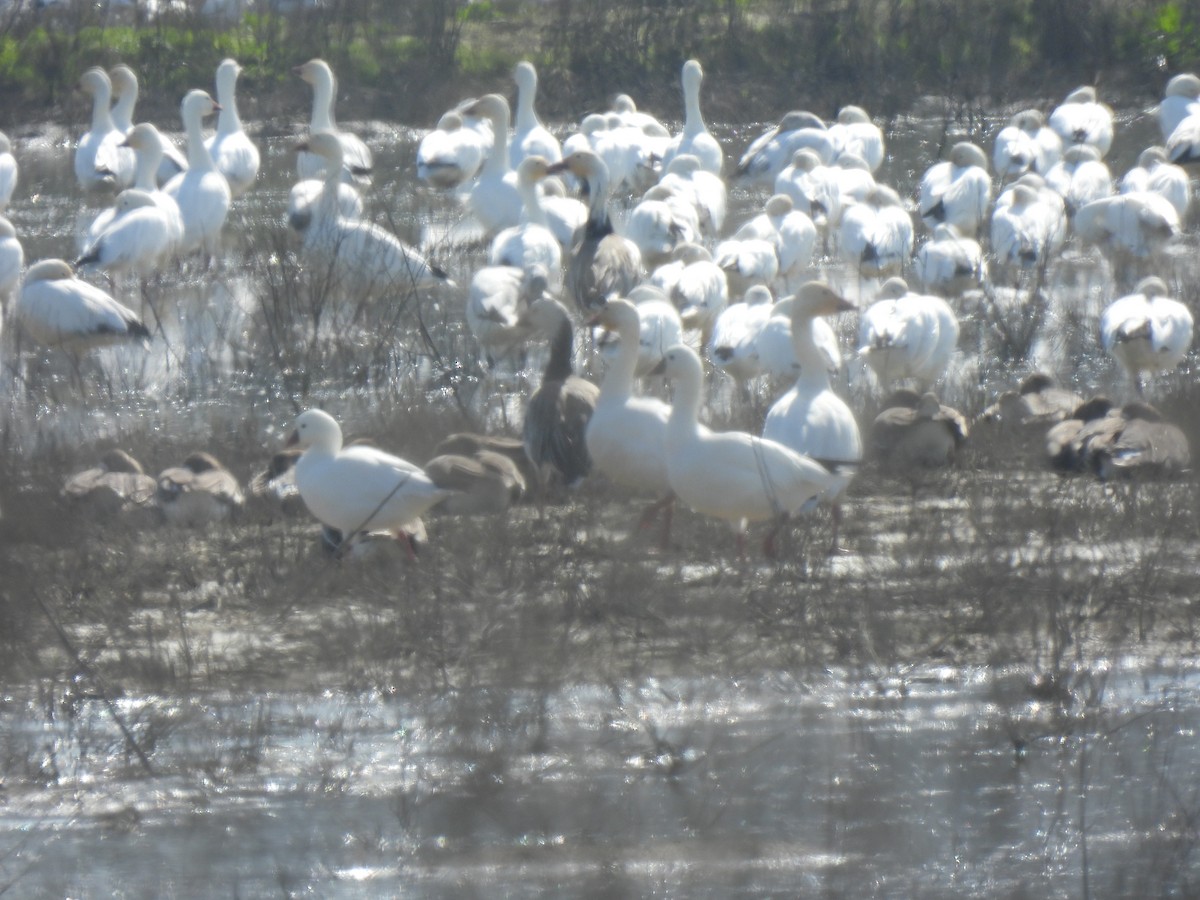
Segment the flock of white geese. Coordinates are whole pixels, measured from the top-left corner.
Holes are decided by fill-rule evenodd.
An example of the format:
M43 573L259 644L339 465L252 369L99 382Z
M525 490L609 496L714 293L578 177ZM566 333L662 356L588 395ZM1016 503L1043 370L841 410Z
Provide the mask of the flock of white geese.
M783 522L824 502L833 508L831 550L839 550L840 498L866 455L895 470L946 466L968 435L966 419L931 393L959 351L958 297L1012 283L1036 291L1068 242L1097 247L1124 293L1103 310L1097 342L1126 372L1134 401L1085 400L1036 373L998 399L978 423L1032 440L1055 466L1102 475L1179 471L1189 463L1186 437L1141 398L1148 378L1175 368L1192 347L1192 315L1154 271L1186 226L1191 186L1182 165L1200 161L1200 79L1188 73L1171 79L1158 112L1164 144L1143 151L1136 167L1116 181L1103 161L1114 141L1113 116L1091 87L1077 88L1047 117L1037 110L1022 111L995 135L992 151L961 141L926 171L911 202L874 178L886 156L885 136L863 109L848 105L832 123L796 110L749 144L734 166L706 125L701 108L702 67L692 59L681 69L685 119L675 135L624 94L563 141L542 125L535 111L537 73L527 61L516 66L516 114L500 93L463 102L421 140L416 161L419 178L460 198L465 215L489 243L488 264L471 275L464 316L489 367L512 365L534 339L550 344L540 386L526 399L522 439L455 434L423 468L367 442L345 443L337 420L315 408L296 418L288 451L278 454L256 485L284 502L298 495L339 551L374 533L410 540L421 533L420 517L438 506L460 512L500 512L527 491L542 502L594 473L650 499L641 526L662 515L665 542L676 502L732 524L742 554L748 522L768 521L767 554ZM137 314L76 272L147 275L190 255L217 258L231 203L255 185L262 157L237 116L237 62L225 59L216 72L216 98L192 89L180 104L187 149L182 155L151 123L132 123L138 80L126 66L87 70L79 84L94 102L90 128L76 144L74 168L81 190L119 192L92 224L77 259L26 262L13 224L0 215L0 290L8 315L35 343L79 355L101 345L152 336ZM342 296L384 302L401 292L458 290L443 270L385 228L366 220L360 189L373 167L372 150L334 120L336 81L329 65L317 58L293 70L314 89L310 131L297 148L297 177L286 211L305 265L329 273ZM72 477L65 491L73 497L101 493L121 508L155 502L172 521L194 523L227 516L244 501L238 481L209 454L199 453L153 480L125 453L113 452L96 468ZM829 320L858 308L818 272L833 272L875 284L874 302L858 312L857 356L889 396L864 439L856 415L833 385L844 356ZM732 378L739 398L756 385L784 386L758 434L706 427L706 375ZM760 213L739 224L725 221L731 182L768 195ZM9 140L0 134L0 214L17 185L17 164ZM598 384L577 373L580 322L597 335L587 364L604 370ZM205 136L204 120L216 112L216 133Z

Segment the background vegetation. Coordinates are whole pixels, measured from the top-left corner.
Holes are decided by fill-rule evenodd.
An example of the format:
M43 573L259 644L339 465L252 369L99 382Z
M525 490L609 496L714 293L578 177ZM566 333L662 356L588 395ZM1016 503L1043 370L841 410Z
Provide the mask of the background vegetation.
M279 3L248 3L240 15L213 16L198 0L183 1L155 15L76 0L35 8L29 0L20 0L0 15L0 81L6 126L62 105L83 68L125 61L142 74L148 110L172 111L184 90L209 79L221 57L236 56L246 67L243 83L253 114L266 119L307 94L288 72L297 63L318 54L330 60L340 77L344 117L425 122L458 100L506 78L515 60L532 58L542 74L541 107L548 115L572 115L605 102L614 90L632 92L646 107L667 113L678 105L678 69L684 59L698 56L707 66L706 103L714 116L730 122L770 118L799 103L826 115L850 100L890 117L924 94L944 95L968 104L1061 94L1063 84L1099 82L1110 92L1136 99L1156 92L1170 74L1200 66L1200 0L736 0L534 0L411 0L327 0L318 7L279 11Z

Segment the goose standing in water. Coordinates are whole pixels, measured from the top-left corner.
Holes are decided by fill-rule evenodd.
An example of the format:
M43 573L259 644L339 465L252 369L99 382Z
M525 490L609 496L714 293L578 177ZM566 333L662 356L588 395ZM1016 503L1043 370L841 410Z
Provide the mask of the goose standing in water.
M303 454L295 465L296 486L309 511L324 525L340 533L343 549L364 532L390 531L415 555L409 532L422 514L453 493L437 487L420 467L371 445L357 444L344 447L342 430L332 416L320 410L303 411L297 419L287 445L302 448Z
M85 191L127 187L132 183L135 163L133 153L120 147L125 135L115 127L110 110L112 84L108 74L98 66L85 71L79 81L80 88L92 98L93 109L90 129L80 139L75 149L74 170L78 182Z
M914 259L914 271L923 288L947 296L957 296L968 290L980 287L987 279L987 266L981 246L976 239L962 236L952 224L942 223L935 227L932 237L918 249Z
M182 255L200 249L211 259L217 257L221 232L230 208L231 194L227 180L216 168L204 142L202 119L218 110L215 101L203 90L191 90L181 102L181 114L187 134L188 170L177 175L164 187L164 191L176 201L183 220L184 232L178 249Z
M213 456L206 452L197 452L189 455L180 466L166 469L158 476L156 500L168 524L185 527L198 527L227 520L244 504L244 495L236 478Z
M216 85L219 113L216 133L206 140L206 146L218 170L227 178L233 199L241 196L253 186L260 166L260 154L257 147L244 130L237 110L236 86L238 76L243 69L234 59L225 59L219 65L216 74Z
M489 127L486 135L476 128L468 127L458 110L450 110L443 114L435 129L423 136L417 150L417 177L438 188L449 190L457 188L477 174L492 143L492 135Z
M572 250L566 281L568 290L580 310L586 315L594 313L610 298L628 295L641 280L644 274L640 252L635 244L614 231L608 209L609 186L607 169L602 160L592 151L576 151L549 168L550 173L568 171L587 184L589 212L581 239Z
M513 266L525 272L538 265L547 273L552 290L560 287L562 278L562 249L554 234L550 231L540 192L540 182L547 177L549 166L545 158L533 154L522 161L517 169L517 184L524 208L523 221L502 231L493 239L489 253L489 264L493 266Z
M336 90L336 79L331 68L323 59L315 58L293 69L293 73L313 87L313 100L310 125L311 132L330 132L337 136L343 147L342 161L347 177L369 177L373 169L373 155L368 146L356 135L339 130L334 117L334 105ZM301 179L322 178L328 161L313 153L300 153L297 158L297 170Z
M739 161L735 176L757 186L772 187L782 170L791 163L796 152L805 148L816 154L823 164L830 165L836 154L835 142L824 124L815 114L805 111L791 111L772 129L753 140Z
M884 277L898 274L911 256L914 238L912 222L897 193L889 187L878 185L869 192L865 202L851 204L844 209L839 230L839 249L842 257L864 277Z
M1186 222L1190 199L1190 187L1188 175L1181 167L1168 161L1165 148L1153 146L1143 151L1139 156L1137 165L1128 171L1121 180L1119 187L1120 193L1147 191L1159 194L1169 201L1176 209L1180 222Z
M10 140L6 134L0 131L0 214L4 213L12 197L18 182L19 167L13 154Z
M667 168L673 158L681 154L690 154L696 156L705 170L715 175L721 176L723 164L723 151L719 143L708 130L703 118L700 105L700 90L704 72L699 62L693 59L685 62L681 74L685 111L684 125L681 133L672 138L663 155L663 167Z
M92 348L151 337L150 333L135 313L117 302L104 291L75 277L72 267L60 258L39 261L28 269L13 311L14 318L18 320L36 343L52 347L60 347L74 354L80 354Z
M807 282L791 297L776 306L790 305L792 346L799 368L797 382L769 410L764 424L763 437L777 442L818 462L834 475L841 476L836 483L837 493L822 497L832 504L833 522L831 552L840 552L838 540L841 517L840 495L848 485L862 459L863 449L857 421L847 405L830 387L829 371L836 371L838 362L824 352L814 332L815 319L854 309L854 305L820 282Z
M671 407L652 397L635 396L633 392L639 353L640 326L638 308L627 300L618 298L608 302L592 320L592 324L616 332L618 351L605 375L594 411L586 429L586 447L596 468L619 485L662 498L645 510L639 524L641 528L648 527L660 510L666 510L661 542L665 546L669 536L674 499L667 472L665 435Z
M1171 371L1180 363L1191 347L1193 332L1193 317L1186 305L1170 297L1165 281L1156 277L1148 277L1139 282L1135 292L1115 300L1102 313L1100 325L1102 343L1105 350L1117 360L1133 382L1139 396L1143 391L1143 377L1148 374L1157 374Z
M838 489L839 476L831 475L822 465L776 442L742 432L713 432L698 422L705 379L700 358L686 345L675 345L665 353L661 372L674 383L675 395L666 430L665 447L669 481L674 494L695 512L726 520L735 528L738 551L744 556L746 527L749 521L773 520L774 524L764 542L764 553L774 557L774 540L787 518L820 496L833 495Z
M132 69L124 65L116 65L109 72L115 102L111 111L114 127L127 137L134 127L133 116L139 94L139 83L136 75ZM186 171L189 164L187 159L173 143L164 139L162 156L154 175L156 185L164 185L181 172Z
M175 247L172 221L149 193L131 187L118 195L113 219L86 249L75 263L75 267L93 266L111 275L127 272L145 276L153 273L169 258Z
M171 254L176 252L185 232L182 215L175 199L159 188L156 180L163 154L163 138L154 125L149 123L140 123L132 128L124 139L124 145L132 149L136 157L135 176L133 187L151 197L166 219ZM93 244L113 222L118 212L115 205L101 211L89 226L82 250Z
M523 160L531 156L541 156L550 163L558 162L562 157L562 149L558 140L540 122L535 109L537 86L537 74L533 65L527 61L520 61L515 68L513 77L517 85L517 106L513 130L509 143L510 164L517 169Z
M586 442L586 429L599 397L600 389L593 384L573 374L573 327L569 316L562 304L550 297L542 297L533 303L523 316L524 321L539 334L550 340L550 355L544 370L541 384L528 401L523 428L523 436L526 452L538 471L538 496L543 497L551 475L559 480L563 487L571 488L588 475L592 465Z

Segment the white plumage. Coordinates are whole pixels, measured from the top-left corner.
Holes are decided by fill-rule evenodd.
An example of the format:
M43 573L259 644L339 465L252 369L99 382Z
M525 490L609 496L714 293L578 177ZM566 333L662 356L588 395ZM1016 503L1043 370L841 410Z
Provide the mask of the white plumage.
M986 280L987 268L982 249L978 241L973 238L962 236L952 224L940 224L935 227L932 237L917 249L914 260L914 273L924 289L934 291L944 295L957 295L968 289L978 287Z
M778 277L785 292L794 290L807 275L812 265L817 236L816 227L807 214L796 210L789 195L777 194L768 199L763 212L744 223L734 234L734 239L759 238L774 243L778 260Z
M12 197L18 182L19 168L16 160L12 152L12 146L10 140L6 134L0 131L0 214L4 213Z
M139 94L139 83L136 75L132 69L125 65L116 65L109 72L115 102L111 111L114 127L127 137L134 127L133 116ZM185 155L171 142L164 138L162 155L154 175L156 185L164 185L179 173L185 171L189 164Z
M147 275L158 269L174 249L173 224L167 213L158 205L151 193L130 187L118 195L113 219L86 249L76 263L76 267L92 266L111 274L130 272L140 275Z
M1098 246L1113 261L1118 277L1124 277L1126 264L1151 257L1158 253L1181 232L1181 223L1175 208L1167 199L1156 193L1138 191L1094 200L1078 210L1072 223L1081 240Z
M698 158L704 170L719 176L723 166L723 151L720 145L708 130L703 118L700 105L700 91L703 75L700 63L693 59L685 62L682 69L681 78L684 97L685 117L682 132L671 139L663 154L663 164L666 168L677 155L690 154Z
M968 142L959 142L951 148L949 159L935 164L923 176L919 190L918 207L922 220L931 229L942 222L953 225L964 235L974 237L987 212L991 197L991 182L987 172L987 159L980 147Z
M489 264L495 266L514 266L525 271L540 265L549 276L551 288L556 289L562 284L562 249L554 234L549 230L545 211L542 205L539 184L548 174L548 161L538 154L523 159L517 170L517 186L524 205L521 223L498 232L492 242L489 254Z
M530 332L520 321L523 310L534 300L541 296L546 287L547 276L544 270L537 268L527 271L511 266L485 266L475 271L469 287L466 309L466 318L468 326L484 351L486 360L490 364L510 355L524 344Z
M772 314L773 298L769 288L755 285L746 292L744 302L734 303L728 306L716 316L711 335L706 346L706 352L713 365L732 377L742 386L762 372L757 345L758 336Z
M493 137L490 126L484 120L474 119L475 123L482 123L483 127L468 127L462 115L456 109L444 113L436 127L422 138L417 148L417 174L420 179L442 189L454 189L477 174L492 144Z
M216 167L226 178L233 198L239 197L253 186L260 166L260 154L257 147L244 130L237 110L236 85L241 68L234 59L225 59L219 65L216 74L216 85L219 113L216 133L208 138L205 143Z
M926 389L942 376L949 364L957 344L959 327L956 316L941 298L912 293L902 278L891 278L882 286L879 299L861 314L859 326L859 353L885 386L910 378Z
M1181 222L1185 221L1190 203L1190 187L1188 175L1181 167L1168 161L1165 148L1153 146L1140 153L1137 165L1129 170L1121 180L1119 187L1121 193L1147 191L1160 194L1174 206Z
M992 251L1002 268L1033 269L1046 266L1055 259L1065 240L1066 232L1065 208L1060 195L1043 184L1034 183L1028 174L1001 194L994 208L990 231Z
M679 312L659 288L649 285L640 285L630 293L628 300L636 305L639 323L636 357L636 376L645 376L659 363L665 349L683 341L683 327ZM625 352L624 337L619 331L611 331L608 336L602 336L598 342L600 353L610 366Z
M677 247L698 240L700 233L699 220L694 205L685 197L660 184L648 190L630 212L626 221L625 236L638 247L644 263L649 267L657 266L672 255Z
M1157 110L1161 134L1164 142L1168 141L1179 124L1190 115L1200 111L1200 79L1194 73L1183 73L1170 78L1164 92L1164 97Z
M1054 130L1046 126L1044 117L1040 111L1031 109L1018 112L996 136L993 152L993 167L1003 183L1031 171L1044 175L1062 156L1062 140Z
M0 307L7 308L9 299L19 284L24 263L24 251L11 222L0 214Z
M1095 87L1083 86L1071 92L1051 114L1048 124L1061 138L1065 147L1072 145L1088 145L1094 147L1102 158L1107 155L1113 141L1113 114L1111 109L1097 100Z
M827 165L833 161L837 150L834 141L824 123L815 114L805 111L789 111L778 124L751 142L739 161L735 175L753 185L772 187L781 171L791 163L797 150L807 149L816 154L822 163Z
M1108 168L1101 160L1098 149L1088 144L1079 144L1066 148L1062 158L1045 176L1045 183L1063 198L1069 216L1073 215L1075 211L1091 201L1112 195L1113 191L1112 177Z
M341 131L336 124L334 110L336 79L331 68L323 59L313 59L295 68L292 72L313 87L313 100L309 130L330 132L336 135L342 144L343 152L342 158L346 177L369 177L373 167L373 155L367 145L353 133ZM323 177L325 161L317 155L301 153L297 158L297 170L301 179L313 179Z
M1141 394L1143 376L1169 372L1179 364L1190 349L1193 333L1193 317L1186 305L1169 297L1166 285L1159 277L1149 277L1142 280L1132 294L1117 299L1104 310L1100 324L1101 338L1104 349L1117 360L1135 384Z
M94 347L149 337L149 332L133 312L116 301L104 291L75 277L70 265L61 259L48 259L35 264L28 269L14 308L14 315L35 342L48 346L58 346L73 352L80 353Z
M693 154L680 152L665 167L665 171L658 184L689 200L695 208L701 231L712 239L722 231L727 209L727 190L723 180L705 169L700 159Z
M895 190L878 184L870 192L864 202L851 204L843 209L839 233L839 251L843 259L855 266L860 274L867 277L884 276L900 272L911 255L914 238L912 221Z
M93 109L90 129L80 138L75 150L74 169L78 183L86 191L116 187L123 188L131 185L134 172L134 160L133 153L120 147L125 135L115 127L110 111L112 87L108 74L98 66L85 71L79 81L80 88L92 98Z
M182 215L175 199L157 187L157 176L163 156L164 139L152 123L139 123L130 130L125 138L124 145L132 149L136 158L135 175L133 187L149 195L164 215L170 243L170 252L174 252L183 238L184 228ZM100 211L89 227L81 250L87 250L113 222L118 210L113 206Z
M835 143L837 156L854 155L864 160L872 173L878 170L885 157L885 143L882 130L871 121L869 115L860 107L849 105L839 111L836 122L828 129Z
M510 110L507 100L497 94L487 94L461 110L464 115L478 116L487 120L493 133L493 143L467 198L467 205L490 237L504 229L519 224L524 204L516 183L516 173L510 168L508 152L508 135L510 119Z
M513 76L517 86L517 105L512 135L509 140L509 150L510 164L517 169L523 160L531 156L540 156L552 164L562 159L562 149L559 141L540 122L535 109L537 85L537 74L533 65L527 61L520 61L515 68Z

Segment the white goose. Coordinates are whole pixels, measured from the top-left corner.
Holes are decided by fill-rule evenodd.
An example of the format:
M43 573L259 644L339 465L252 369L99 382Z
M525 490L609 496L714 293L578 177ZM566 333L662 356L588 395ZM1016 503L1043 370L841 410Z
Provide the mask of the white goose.
M477 174L492 143L490 125L486 129L486 135L478 129L467 126L463 117L457 110L451 110L443 114L435 129L423 136L417 148L417 173L419 178L438 188L449 190L457 188Z
M937 225L930 239L917 250L914 259L914 272L924 289L948 296L956 296L967 290L980 287L987 278L987 266L980 243L973 238L964 236L951 224L943 223Z
M304 450L295 467L296 486L309 511L323 524L340 532L344 548L362 532L391 531L413 552L408 530L414 521L453 492L438 488L420 467L376 447L359 444L343 447L343 432L334 418L323 411L313 409L299 414L288 443Z
M12 197L18 182L19 169L15 158L12 152L12 146L10 140L6 134L0 131L0 214L4 213Z
M1169 372L1179 364L1190 349L1193 335L1193 317L1186 305L1170 297L1166 284L1160 278L1150 277L1142 280L1132 294L1117 299L1104 310L1100 324L1102 344L1105 350L1117 360L1134 383L1138 394L1143 393L1143 375Z
M489 122L493 135L493 143L467 198L467 205L490 237L503 229L519 224L523 208L523 202L516 183L516 174L509 165L508 138L510 110L507 100L498 94L488 94L476 100L460 111L465 115L481 117Z
M793 297L778 304L790 306L792 343L799 371L795 385L770 408L765 421L762 437L775 441L817 461L832 473L844 476L846 480L837 482L838 493L824 498L833 504L833 531L831 551L837 552L840 517L840 493L848 484L862 459L863 447L858 425L853 413L846 404L830 387L829 373L837 368L837 361L831 359L813 329L817 317L831 316L856 307L820 282L808 282L802 286Z
M1052 111L1048 124L1061 138L1065 148L1074 145L1090 145L1096 149L1101 159L1108 154L1113 138L1113 114L1111 109L1098 101L1095 87L1083 86L1071 92L1059 106Z
M700 347L707 347L716 319L729 304L727 279L724 270L713 261L710 252L698 244L688 243L676 248L673 262L656 270L651 280L666 292L680 312L681 320L685 328L698 330L701 335Z
M1015 179L1030 171L1044 175L1062 156L1062 141L1056 132L1045 125L1045 119L1040 111L1031 109L1018 112L996 136L993 152L993 166L1002 183Z
M110 110L112 87L108 74L98 66L85 71L79 81L80 88L92 97L93 109L90 130L81 137L75 149L74 170L78 182L85 191L127 187L132 183L135 162L132 152L119 148L125 135L115 127Z
M139 83L136 75L132 69L125 65L116 65L109 72L113 95L115 102L111 111L114 127L127 137L134 126L133 117L139 93ZM156 185L164 185L173 177L188 168L188 160L172 142L163 139L163 153L154 175Z
M293 69L295 74L313 87L313 102L309 129L314 132L323 131L334 133L343 145L343 162L347 177L369 177L373 168L373 155L367 145L354 134L339 130L334 117L334 105L336 89L336 79L331 68L324 60L317 58ZM301 179L311 179L323 177L326 161L314 154L300 153L297 158L297 170Z
M987 171L987 158L979 147L969 142L960 142L952 146L948 160L934 164L925 174L920 184L918 206L922 220L931 230L939 223L953 224L964 236L974 237L985 217L991 200L991 181Z
M1192 73L1182 73L1171 78L1166 86L1163 99L1160 103L1157 111L1161 134L1164 142L1168 141L1178 125L1191 114L1200 111L1200 78Z
M1003 192L997 201L992 218L990 232L992 251L1002 269L1027 270L1043 269L1056 260L1065 240L1066 226L1065 206L1060 195L1044 185L1024 181L1032 176L1027 174Z
M744 296L754 286L768 286L774 283L779 274L779 259L774 242L757 238L731 238L718 243L713 252L714 262L725 272L730 299Z
M1190 200L1190 187L1188 175L1181 167L1168 161L1165 148L1153 146L1143 151L1138 158L1138 164L1129 170L1121 180L1119 187L1120 193L1148 191L1160 194L1174 206L1181 222L1186 221Z
M186 128L189 169L174 177L163 190L177 202L183 220L184 232L178 249L182 255L200 249L209 257L215 257L219 248L220 234L228 214L231 202L231 194L228 182L216 168L204 142L202 119L217 110L217 105L205 91L191 90L181 102L181 116Z
M784 291L789 292L796 289L811 268L817 237L816 227L809 215L795 209L791 197L786 194L775 194L766 202L763 212L744 223L734 234L734 239L758 238L773 242L778 259L779 276Z
M751 288L747 291L743 302L730 304L716 316L710 336L705 346L707 355L713 365L732 377L744 391L746 383L763 372L757 346L758 336L771 316L774 302L770 289L760 285Z
M157 270L174 250L173 223L151 194L131 187L118 195L114 208L115 216L109 224L94 240L75 263L76 268L92 266L112 275L130 272L140 275L147 275Z
M103 290L76 278L70 264L60 259L49 259L38 262L29 268L13 309L14 317L35 342L46 346L60 347L78 355L92 348L128 341L149 338L150 334L136 314L116 301Z
M751 142L738 164L735 176L755 185L772 188L781 171L791 163L797 150L807 149L816 154L822 163L828 165L835 157L837 149L833 138L822 121L815 114L805 111L789 111L777 125Z
M635 373L638 377L646 376L658 365L666 348L683 341L683 326L679 312L661 289L649 284L643 284L631 291L628 300L636 306L639 322L636 350L637 362ZM618 330L611 330L607 333L617 335L614 339L603 337L597 342L599 351L608 364L612 365L619 355L625 352L626 345Z
M13 225L6 217L0 215L0 310L8 308L10 298L20 282L24 261L24 252Z
M175 198L156 186L156 174L159 168L163 152L164 140L157 128L152 123L139 123L132 128L125 138L125 145L132 148L137 158L137 166L134 187L147 193L162 211L168 222L168 232L174 253L184 236L184 225L181 211ZM102 212L93 224L93 230L100 223L104 213Z
M670 527L674 496L671 491L667 469L665 437L671 407L656 398L635 396L633 392L639 357L640 318L638 308L627 300L618 298L609 301L591 323L617 333L618 352L609 363L595 407L585 433L588 451L595 466L616 483L640 492L652 494L663 498L647 509L641 518L640 527L647 527L661 508L667 510L661 542L666 543Z
M1111 260L1119 278L1124 277L1129 264L1155 257L1182 232L1181 221L1174 206L1160 194L1146 191L1135 191L1092 201L1077 211L1073 223L1075 231L1083 242L1094 244Z
M612 100L612 111L619 115L623 124L637 128L650 138L666 139L670 138L669 130L653 115L639 111L633 98L626 94L618 94Z
M693 154L681 152L675 155L670 162L665 164L665 170L659 184L689 200L695 207L701 231L712 239L722 232L727 208L727 190L723 180L705 169L700 159Z
M353 294L380 296L438 284L452 284L444 271L433 265L414 249L383 228L370 222L343 219L337 212L340 195L343 144L337 134L320 132L310 136L302 148L325 159L326 180L311 223L304 233L303 253L317 265L327 268L336 286Z
M912 293L902 278L891 278L881 287L879 300L862 313L859 325L859 352L884 386L906 379L912 379L926 389L945 373L956 347L959 334L959 325L953 310L940 298Z
M259 170L260 156L258 148L245 132L238 114L236 94L237 77L243 68L233 59L225 59L219 64L216 74L216 86L219 111L216 133L206 140L206 146L217 168L227 178L233 199L241 196L253 186Z
M489 253L489 264L493 266L513 266L526 271L539 265L549 276L551 288L556 290L562 284L562 248L554 234L550 231L540 192L540 182L548 176L549 168L547 160L539 155L532 155L522 160L517 170L517 187L523 203L522 222L498 232L492 242Z
M520 322L523 309L543 294L547 285L547 276L544 269L535 268L527 271L511 266L484 266L474 273L468 291L466 318L468 326L483 350L487 364L492 367L499 360L510 356L524 345L529 336L529 329Z
M882 130L872 122L867 112L858 106L848 105L839 110L836 121L829 129L837 150L837 158L849 154L859 157L865 161L872 174L879 169L885 157L885 143Z
M708 130L703 118L700 105L700 91L703 75L700 63L694 59L686 61L682 68L681 78L684 97L685 117L682 132L671 139L663 154L664 169L678 154L690 154L696 156L705 170L715 175L721 175L723 164L723 152L719 143Z
M510 164L516 169L525 158L538 155L552 164L562 159L562 149L559 141L540 122L535 109L537 86L537 72L529 61L521 61L516 65L513 76L517 86L517 105L512 135L509 141Z
M647 191L629 213L625 231L626 237L637 246L646 267L655 267L667 260L679 246L696 241L700 234L699 220L695 208L690 200L660 184Z
M661 371L674 383L675 397L667 426L665 444L669 482L676 496L696 512L729 521L735 530L739 552L744 553L746 524L750 521L772 520L776 523L763 544L766 555L774 556L774 538L788 517L818 497L836 492L839 479L816 462L776 442L741 432L714 433L698 422L704 384L702 362L695 352L682 344L666 351Z
M1087 144L1076 144L1065 149L1062 159L1046 174L1045 183L1062 197L1069 217L1073 216L1076 211L1091 201L1113 195L1112 175L1094 146Z
M866 277L883 277L900 272L912 253L914 238L912 221L896 192L888 187L878 184L868 194L865 202L851 204L843 209L842 218L839 228L839 251L843 259L855 267L860 274Z

